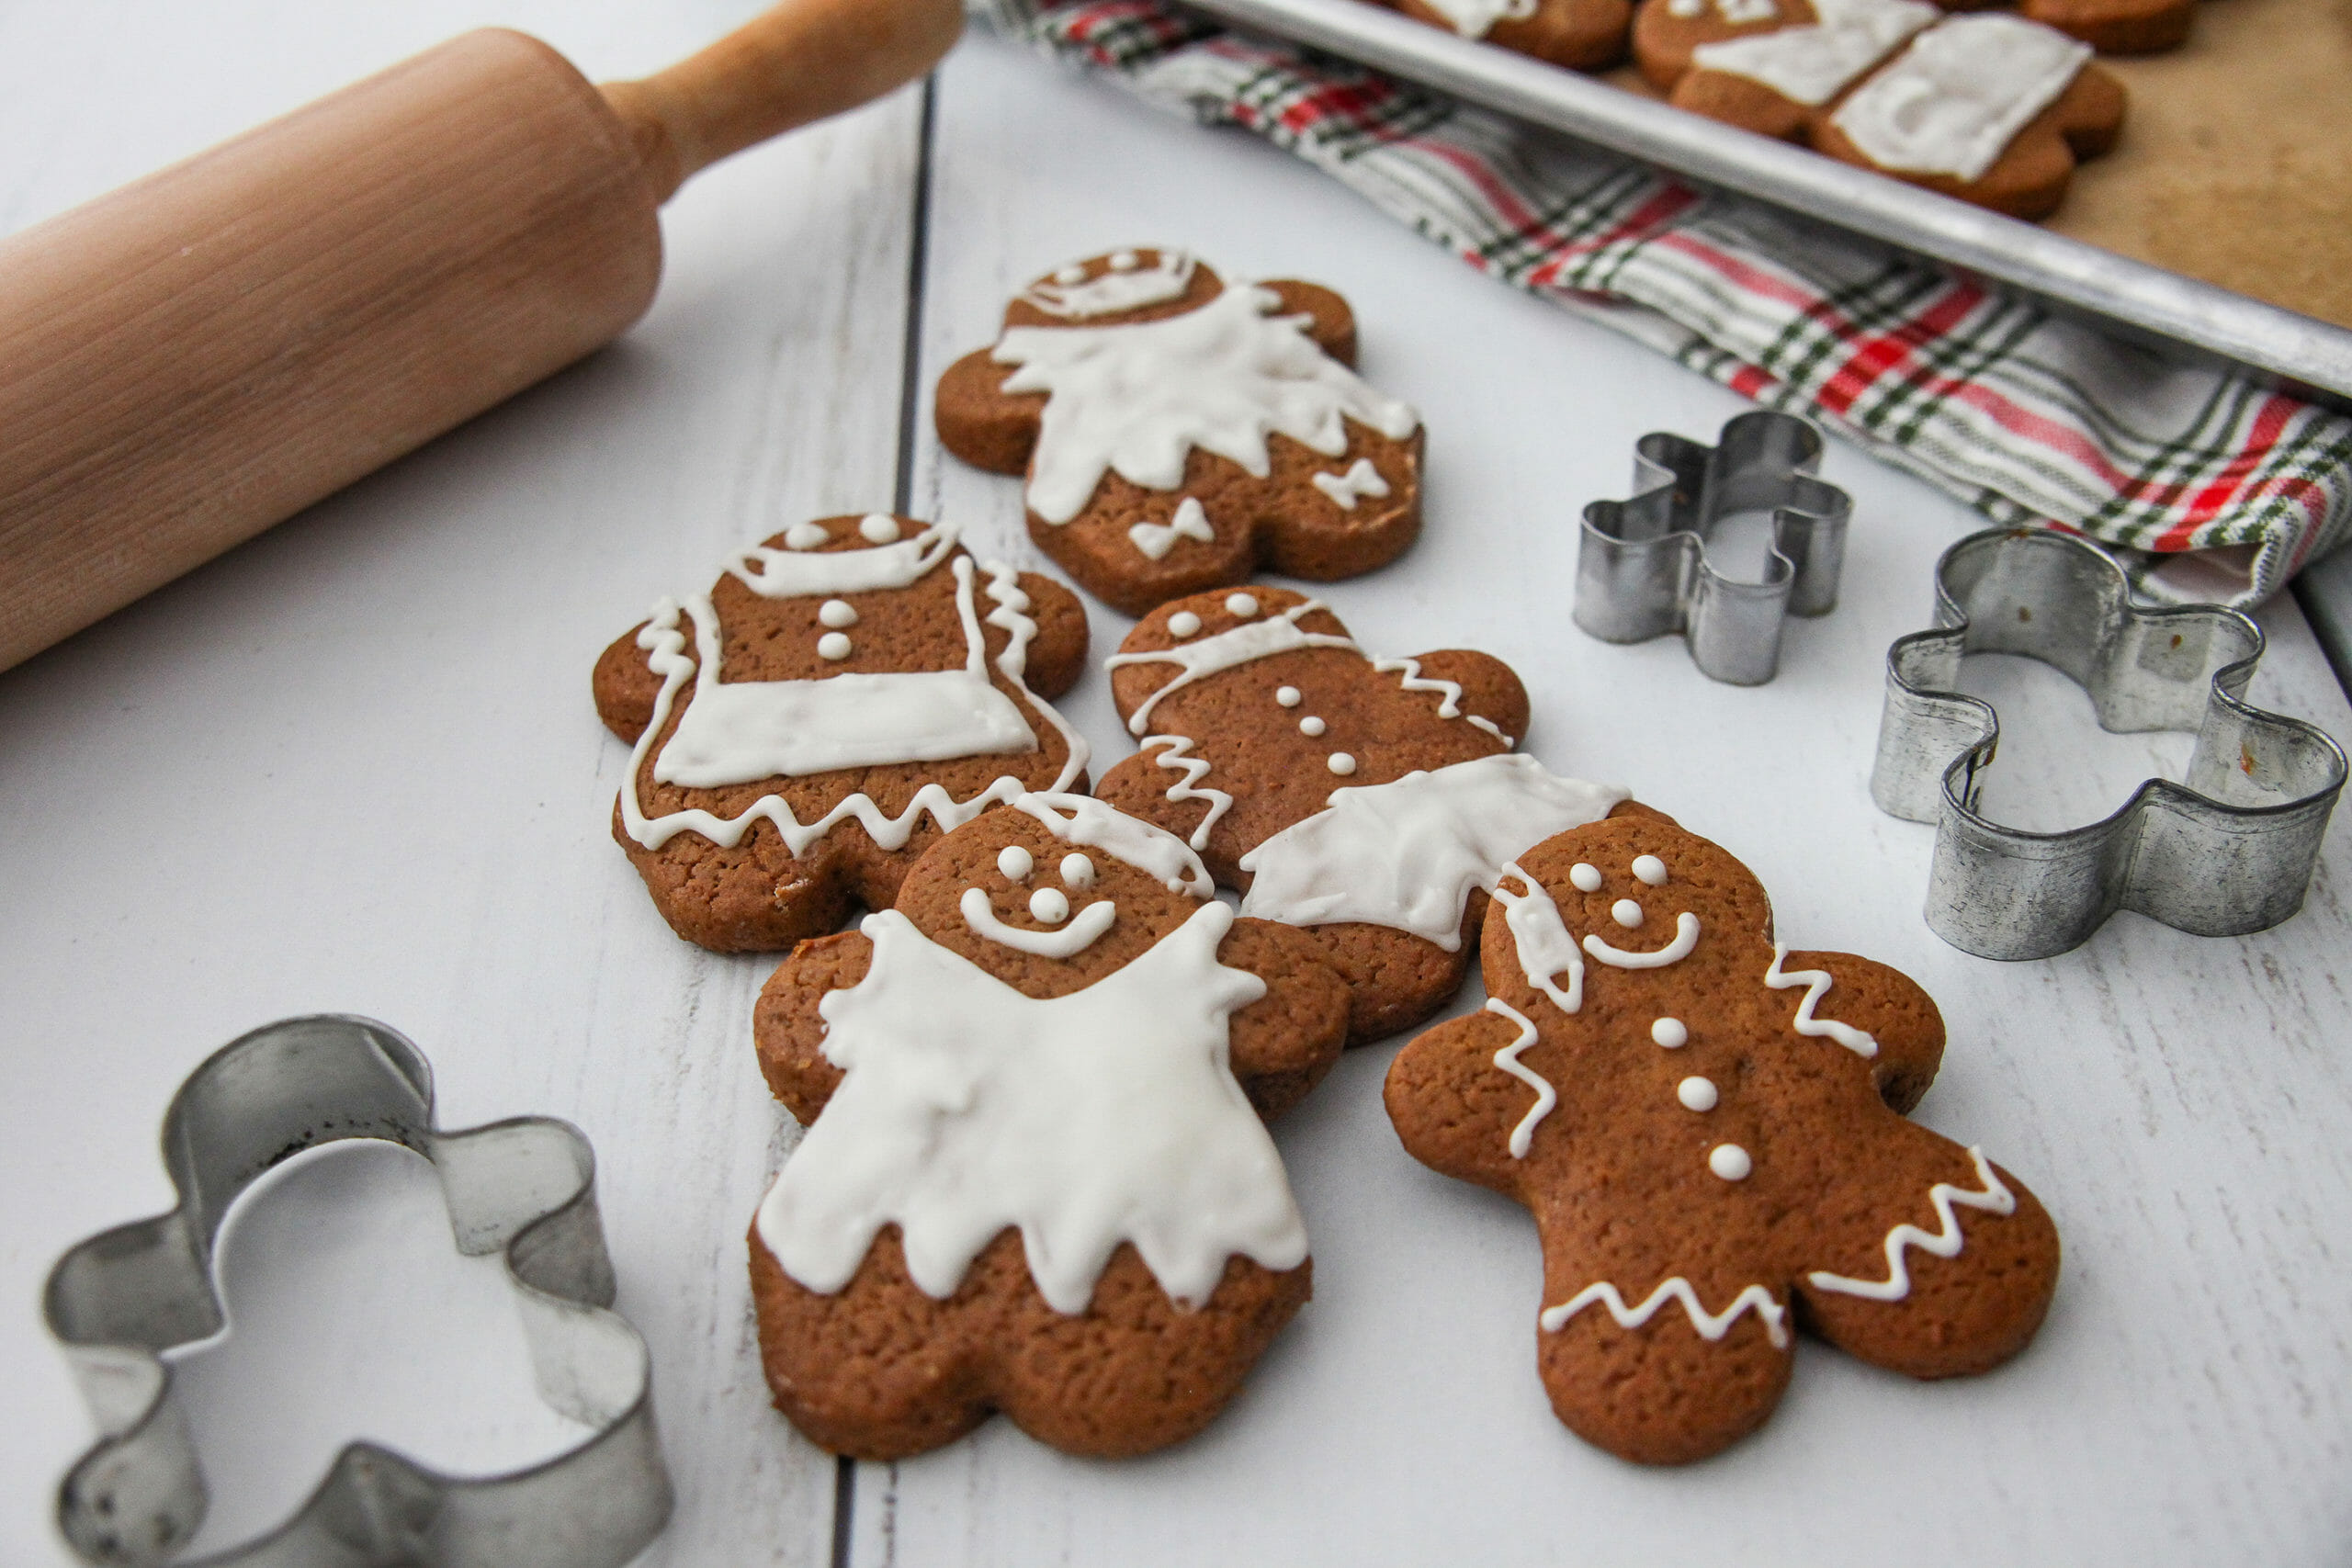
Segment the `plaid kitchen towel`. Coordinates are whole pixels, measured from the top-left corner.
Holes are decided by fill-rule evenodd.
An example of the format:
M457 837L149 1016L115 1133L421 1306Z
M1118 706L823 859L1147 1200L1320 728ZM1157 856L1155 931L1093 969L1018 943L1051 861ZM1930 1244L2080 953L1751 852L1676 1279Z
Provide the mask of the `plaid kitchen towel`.
M1743 199L1705 194L1640 165L1422 92L1341 61L1234 34L1158 0L972 0L1000 31L1111 77L1148 101L1203 121L1244 127L1316 165L1482 271L1623 331L1758 402L1814 417L2004 524L2057 523L2113 545L2154 553L2211 552L2229 586L2189 593L2255 604L2278 590L2301 566L2352 537L2352 420L2234 374L2180 367L1945 270Z

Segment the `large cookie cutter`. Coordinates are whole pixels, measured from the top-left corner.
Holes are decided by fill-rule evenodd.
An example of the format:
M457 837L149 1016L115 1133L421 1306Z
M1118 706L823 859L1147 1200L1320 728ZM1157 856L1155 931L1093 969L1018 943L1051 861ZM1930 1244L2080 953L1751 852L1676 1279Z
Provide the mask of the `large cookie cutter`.
M1636 443L1632 498L1592 502L1583 513L1573 616L1577 626L1603 641L1632 644L1680 630L1700 671L1721 682L1755 686L1774 678L1786 616L1820 616L1834 609L1852 502L1846 492L1814 477L1825 450L1821 433L1803 418L1756 410L1728 420L1713 447L1670 433L1647 434ZM1768 510L1772 513L1773 537L1761 581L1745 581L1721 575L1707 560L1708 536L1728 514Z
M457 1133L435 1128L430 1065L413 1044L384 1024L331 1014L282 1021L242 1036L200 1065L176 1093L164 1122L163 1157L181 1201L171 1213L104 1231L64 1254L46 1282L45 1318L73 1368L102 1438L71 1470L59 1490L58 1521L70 1544L90 1562L145 1565L166 1562L194 1537L208 1506L205 1484L163 1350L212 1336L225 1320L210 1275L216 1233L237 1195L265 1171L306 1148L353 1137L391 1140L425 1156L438 1171L461 1253L503 1252L544 1400L595 1432L568 1452L518 1472L481 1478L443 1476L382 1447L356 1442L342 1450L305 1505L283 1526L194 1568L618 1568L664 1528L673 1502L650 1407L649 1350L635 1328L610 1309L616 1285L594 1191L594 1152L575 1127L548 1117L517 1118Z
M2300 909L2347 767L2345 752L2319 728L2248 705L2242 696L2266 646L2262 631L2244 615L2219 606L2154 607L2134 603L2122 568L2092 543L2055 531L1994 528L1962 538L1938 561L1935 628L1897 638L1887 654L1886 694L1871 789L1879 807L1900 818L1939 825L1925 919L1951 945L1984 957L2011 960L2048 957L2079 946L2117 909L2132 909L2194 935L2238 935L2276 926ZM1997 750L1998 718L1990 705L1951 690L1963 654L2019 653L2055 667L2090 693L2101 728L2111 731L2195 730L2198 738L2184 783L2151 778L2105 820L2056 833L1996 825L1976 811L1982 775Z

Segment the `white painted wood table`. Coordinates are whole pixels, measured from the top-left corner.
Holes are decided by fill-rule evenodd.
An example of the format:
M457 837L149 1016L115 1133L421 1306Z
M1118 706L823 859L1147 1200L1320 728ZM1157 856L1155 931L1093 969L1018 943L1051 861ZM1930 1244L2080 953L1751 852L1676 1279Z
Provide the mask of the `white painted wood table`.
M364 1011L408 1031L437 1065L445 1126L537 1111L571 1118L594 1138L624 1308L648 1336L679 1508L654 1563L2341 1562L2352 1550L2352 1060L2346 1047L2352 832L2338 827L2303 915L2259 937L2203 942L2127 915L2063 959L2002 966L1945 948L1918 919L1932 832L1878 815L1865 793L1886 642L1924 623L1932 558L1972 518L1846 448L1827 467L1859 502L1840 609L1792 630L1778 682L1738 691L1698 678L1678 642L1604 648L1567 624L1577 508L1623 486L1632 440L1654 427L1704 435L1737 407L1731 396L1584 322L1486 282L1277 152L1171 119L980 38L936 82L713 171L668 211L669 275L653 314L616 348L0 680L0 1033L10 1078L0 1106L0 1561L62 1563L49 1496L89 1428L36 1314L44 1270L77 1237L168 1204L153 1137L170 1091L204 1054L256 1022L310 1010ZM742 1230L795 1133L753 1069L748 1013L772 960L705 955L669 936L605 830L623 758L587 703L590 662L657 594L707 584L723 550L806 515L907 504L1027 567L1015 484L944 461L928 430L927 388L1024 277L1070 254L1166 239L1237 273L1327 281L1355 302L1371 378L1420 405L1432 435L1427 536L1398 568L1327 592L1369 645L1391 652L1473 644L1513 660L1535 694L1532 749L1559 770L1627 783L1756 868L1792 943L1865 952L1917 976L1946 1010L1952 1046L1921 1120L1994 1152L2041 1194L2066 1237L2065 1278L2038 1343L1994 1376L1920 1386L1805 1343L1786 1404L1764 1431L1712 1463L1647 1472L1587 1449L1551 1419L1532 1366L1539 1258L1523 1213L1407 1159L1377 1103L1391 1044L1356 1052L1278 1132L1315 1238L1317 1293L1228 1414L1189 1447L1125 1465L1066 1460L1001 1423L914 1463L837 1467L768 1410L747 1305ZM206 1540L226 1545L292 1507L343 1438L364 1432L456 1468L519 1464L574 1436L535 1403L496 1266L454 1259L428 1175L396 1150L298 1161L242 1209L224 1255L235 1330L184 1366L219 1495ZM469 24L502 20L540 32L600 76L650 69L749 13L752 0L412 0L401 6L0 4L0 230L20 226ZM1969 678L2006 701L1997 801L2029 826L2085 819L2186 754L2187 737L2103 737L2079 693L2039 667L1975 660ZM2352 735L2352 717L2291 603L2278 604L2257 697ZM1067 704L1108 764L1126 750L1098 674ZM1098 655L1126 623L1096 609Z

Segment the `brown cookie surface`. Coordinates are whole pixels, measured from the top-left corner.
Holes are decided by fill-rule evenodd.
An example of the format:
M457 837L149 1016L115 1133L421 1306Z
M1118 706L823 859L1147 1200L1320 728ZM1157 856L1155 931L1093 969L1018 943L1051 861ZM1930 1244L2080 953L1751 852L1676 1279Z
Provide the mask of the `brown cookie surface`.
M1304 927L1350 984L1355 1005L1350 1037L1360 1043L1409 1026L1442 1005L1463 980L1491 880L1509 855L1564 827L1604 816L1625 793L1556 778L1512 748L1530 717L1526 693L1510 667L1487 654L1453 649L1397 660L1369 658L1329 608L1295 592L1261 586L1177 600L1144 617L1110 661L1114 705L1145 749L1105 773L1099 796L1187 839L1220 882L1246 892L1244 910Z
M1417 20L1574 70L1602 70L1623 59L1633 8L1628 0L1396 0L1396 9Z
M2110 149L2124 119L2125 96L2115 77L2086 62L2087 51L2029 17L1996 13L1947 17L1921 0L1646 0L1633 29L1636 56L1645 75L1681 107L2017 217L2043 217L2062 202L2076 164Z
M2186 42L2193 22L2197 0L2022 0L2018 11L2023 17L2056 29L2090 45L2101 54L2131 55L2164 52Z
M1046 701L1068 689L1084 666L1088 630L1082 605L1055 581L974 561L944 527L878 514L804 522L736 558L707 593L658 605L655 618L616 639L598 660L592 686L600 718L634 750L612 830L677 934L717 951L773 951L836 928L854 907L888 908L908 866L950 827L1025 790L1084 787L1086 746Z
M994 471L1025 474L1028 530L1040 549L1091 592L1129 615L1200 589L1243 581L1259 567L1318 581L1355 576L1393 560L1419 533L1422 437L1418 413L1354 375L1355 327L1346 301L1329 289L1295 281L1230 285L1182 252L1143 247L1075 262L1041 277L1008 305L998 343L956 360L938 383L933 419L944 446L964 460Z
M1046 795L993 811L941 840L907 874L898 906L861 930L803 944L769 979L754 1014L759 1062L774 1091L809 1130L763 1204L749 1240L763 1364L778 1408L820 1445L861 1458L900 1458L949 1441L1000 1409L1038 1439L1075 1454L1139 1454L1193 1436L1234 1396L1258 1357L1310 1293L1311 1267L1287 1180L1260 1121L1295 1103L1329 1069L1343 1044L1348 993L1302 932L1230 914L1182 844L1090 799Z
M2109 152L2120 133L2127 107L2127 94L2120 80L2092 63L2078 69L2060 95L2015 132L1988 168L1971 175L1888 168L1861 145L1835 114L1816 123L1813 145L1822 153L2015 217L2031 219L2046 216L2061 206L2078 164ZM2012 19L1972 16L1955 20L1969 23Z
M1934 1078L1945 1039L1940 1014L1906 976L1856 955L1776 948L1769 900L1747 869L1718 847L1657 817L1625 815L1555 837L1521 856L1489 908L1483 948L1487 1009L1425 1032L1393 1062L1384 1094L1405 1148L1434 1169L1505 1192L1532 1211L1543 1245L1545 1291L1536 1335L1539 1371L1559 1419L1589 1441L1638 1462L1681 1463L1718 1451L1767 1419L1789 1378L1791 1330L1800 1325L1863 1360L1924 1379L1983 1372L2020 1350L2039 1327L2056 1285L2061 1247L2050 1217L2020 1181L1982 1156L1904 1119Z

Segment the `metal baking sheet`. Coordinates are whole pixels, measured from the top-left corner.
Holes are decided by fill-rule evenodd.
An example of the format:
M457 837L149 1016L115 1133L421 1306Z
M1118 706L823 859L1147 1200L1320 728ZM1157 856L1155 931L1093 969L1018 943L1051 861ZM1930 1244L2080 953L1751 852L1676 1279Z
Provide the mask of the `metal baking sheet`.
M2243 367L2352 412L2352 331L1771 140L1702 118L1587 76L1417 23L1359 0L1188 0L1195 8L1230 23L1339 55L1448 95L1635 158L1704 185L1733 190L1973 274L2150 345Z

